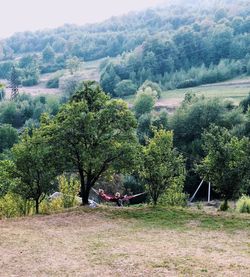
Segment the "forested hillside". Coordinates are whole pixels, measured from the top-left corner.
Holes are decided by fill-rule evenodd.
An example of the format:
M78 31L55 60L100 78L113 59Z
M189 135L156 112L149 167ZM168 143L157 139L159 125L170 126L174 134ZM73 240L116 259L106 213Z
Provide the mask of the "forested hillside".
M250 26L250 11L248 1L242 0L235 1L225 0L220 2L198 1L194 4L190 1L172 1L164 6L139 12L133 12L123 16L111 18L101 23L82 26L66 25L56 29L33 32L18 33L5 40L0 41L0 78L5 79L9 78L13 62L18 69L21 83L25 86L36 85L39 81L39 74L56 71L73 65L81 61L89 61L109 57L118 57L114 63L107 60L101 64L101 84L104 90L116 96L121 96L133 93L146 79L160 83L163 88L168 89L194 86L204 83L210 83L229 79L242 74L249 74L250 70L249 56L250 38L249 34ZM130 80L124 84L118 84L124 80ZM119 87L128 88L121 92Z

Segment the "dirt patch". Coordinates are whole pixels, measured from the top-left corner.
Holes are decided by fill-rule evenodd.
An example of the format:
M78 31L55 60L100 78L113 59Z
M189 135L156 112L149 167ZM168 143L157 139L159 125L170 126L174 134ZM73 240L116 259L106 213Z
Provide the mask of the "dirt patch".
M188 225L188 231L183 231L141 227L129 220L119 219L107 219L103 214L95 213L77 213L73 212L55 215L35 217L12 220L0 221L0 277L15 276L21 277L26 276L125 276L248 276L250 269L249 259L250 255L250 242L249 233L241 231L229 233L214 231L202 231L198 228L199 222L191 221Z

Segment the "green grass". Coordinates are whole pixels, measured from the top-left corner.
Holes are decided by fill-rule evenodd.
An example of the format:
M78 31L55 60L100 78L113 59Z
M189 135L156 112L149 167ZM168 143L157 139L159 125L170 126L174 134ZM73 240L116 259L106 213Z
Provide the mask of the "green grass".
M217 212L213 214L203 211L198 211L187 208L175 208L159 207L155 208L151 207L144 207L142 208L99 208L98 210L103 212L108 217L114 219L124 219L129 220L129 219L137 221L138 226L157 227L163 228L174 229L188 230L193 223L195 223L195 227L203 229L214 230L234 231L237 230L246 230L250 228L250 216L241 217L241 215L234 213Z
M171 90L163 91L161 100L165 100L178 99L183 100L185 93L190 92L194 92L198 97L204 95L205 97L212 98L216 97L223 99L228 99L232 100L236 104L237 104L250 93L250 85L242 84L239 82L245 81L250 83L250 77L240 77L230 81L224 82L218 84L214 84L189 88ZM135 95L125 97L126 102L133 104L135 99ZM227 83L234 83L230 85Z
M198 97L203 95L206 97L211 98L216 97L224 99L230 99L234 101L237 104L244 98L247 96L250 91L250 88L245 86L222 86L218 87L212 86L208 86L204 87L198 87L182 89L171 90L169 91L164 91L162 94L162 99L166 99L177 98L183 99L186 92L191 92L195 93Z

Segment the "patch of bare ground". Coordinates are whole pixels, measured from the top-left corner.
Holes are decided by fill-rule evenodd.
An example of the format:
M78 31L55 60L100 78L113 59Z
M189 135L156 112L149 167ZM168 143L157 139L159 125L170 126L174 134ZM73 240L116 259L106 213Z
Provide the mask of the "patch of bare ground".
M250 268L250 233L246 231L229 232L205 230L199 228L199 220L191 221L187 224L186 230L175 230L166 228L146 227L130 219L109 219L97 209L93 212L71 212L46 216L39 216L0 221L0 277L16 276L20 277L34 276L38 277L43 276L224 276L249 276Z

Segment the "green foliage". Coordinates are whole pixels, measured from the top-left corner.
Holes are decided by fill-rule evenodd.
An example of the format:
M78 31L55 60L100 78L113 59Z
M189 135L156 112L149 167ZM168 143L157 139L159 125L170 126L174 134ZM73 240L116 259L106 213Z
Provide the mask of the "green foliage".
M80 85L82 81L82 76L78 76L72 75L74 76L65 76L61 78L60 77L59 86L60 90L62 90L64 96L67 100L72 97L75 92L76 92Z
M183 207L187 205L187 195L183 192L184 186L184 176L180 176L180 177L173 178L173 179L170 185L166 190L162 196L160 197L159 202L160 204L170 206L178 206Z
M42 53L42 57L44 62L47 63L53 63L55 58L55 53L52 47L48 44L47 45L44 49Z
M80 190L80 184L78 180L71 176L69 180L68 181L65 175L61 175L63 176L58 177L59 187L60 192L63 194L62 197L63 206L64 208L68 208L72 207L76 205L76 197Z
M41 214L49 214L55 212L63 211L64 207L64 205L62 197L58 197L54 199L50 200L49 201L48 197L45 197L40 204L40 208L39 209Z
M18 186L19 184L19 180L13 176L13 173L15 169L15 164L10 160L0 160L0 198L2 197L10 191L12 191L13 187Z
M68 168L72 167L78 171L81 185L81 194L83 204L88 204L88 198L90 190L102 175L108 171L117 170L122 171L123 168L127 168L133 166L133 157L136 153L136 142L135 132L136 122L132 113L128 108L126 103L121 100L111 100L100 88L95 82L85 82L73 97L69 103L64 105L55 118L46 127L46 123L43 127L50 137L50 145L54 145L56 153L60 156L60 160L65 162L64 167Z
M221 204L219 208L220 211L227 211L229 209L228 200L226 200L228 199L224 200Z
M20 195L9 192L2 197L0 197L0 219L2 218L6 218L23 216L29 214L32 210L32 208L31 203L30 203L23 199Z
M5 86L4 85L0 83L0 102L4 100L5 98L5 93L6 95L5 90Z
M140 171L140 176L144 179L149 193L153 201L154 205L156 205L160 196L164 193L166 189L170 187L171 183L174 182L175 178L182 178L179 176L184 176L184 162L182 156L177 153L173 146L173 133L167 131L162 130L155 132L154 138L150 140L148 145L145 146L143 150L142 161L142 167Z
M250 213L250 197L246 195L244 195L237 201L236 206L236 210L241 213Z
M158 99L161 98L162 90L160 86L158 84L148 80L146 80L139 89L139 91L143 92L148 91L148 88L152 89L151 90L152 95L156 95Z
M1 62L0 65L0 78L3 79L10 79L12 69L13 65L13 62L11 61L7 61L5 62Z
M244 113L246 113L250 105L250 92L249 95L244 99L240 102L240 107L242 107Z
M39 205L45 196L47 194L53 191L55 187L53 181L57 175L55 160L51 154L51 147L48 142L38 130L34 130L31 136L26 132L22 137L19 143L14 146L12 150L15 167L13 174L16 177L20 179L20 184L14 188L14 191L19 194L25 199L30 200L34 200L36 204L36 213L39 213Z
M78 71L79 70L81 65L80 60L76 57L75 56L66 60L66 67L69 71L72 76L76 71Z
M27 121L31 119L34 121L35 125L39 125L39 121L41 114L47 112L47 113L55 115L59 108L59 102L58 98L53 96L40 97L33 97L29 95L25 94L20 94L18 98L17 98L15 102L11 101L6 101L0 102L0 124L9 124L16 128L21 128L25 123Z
M137 90L137 86L130 80L122 80L121 82L117 83L114 89L114 95L118 97L122 97L130 95L135 94L136 90Z
M47 84L46 82L46 87L49 88L59 88L59 76L55 76L57 77L54 77L48 80Z
M249 177L250 167L248 159L250 146L249 138L244 138L240 139L231 135L226 129L215 126L211 126L209 130L204 133L203 138L204 143L203 146L206 156L198 167L198 170L201 176L212 183L225 200L225 207L228 199L237 197L240 191L244 179Z
M17 130L10 125L8 124L2 124L4 125L0 125L0 153L7 149L10 149L18 140L18 134Z
M149 91L146 90L145 92L140 92L138 93L133 107L135 112L136 117L139 118L141 115L149 113L153 110L156 101L156 97L151 93L151 90Z

